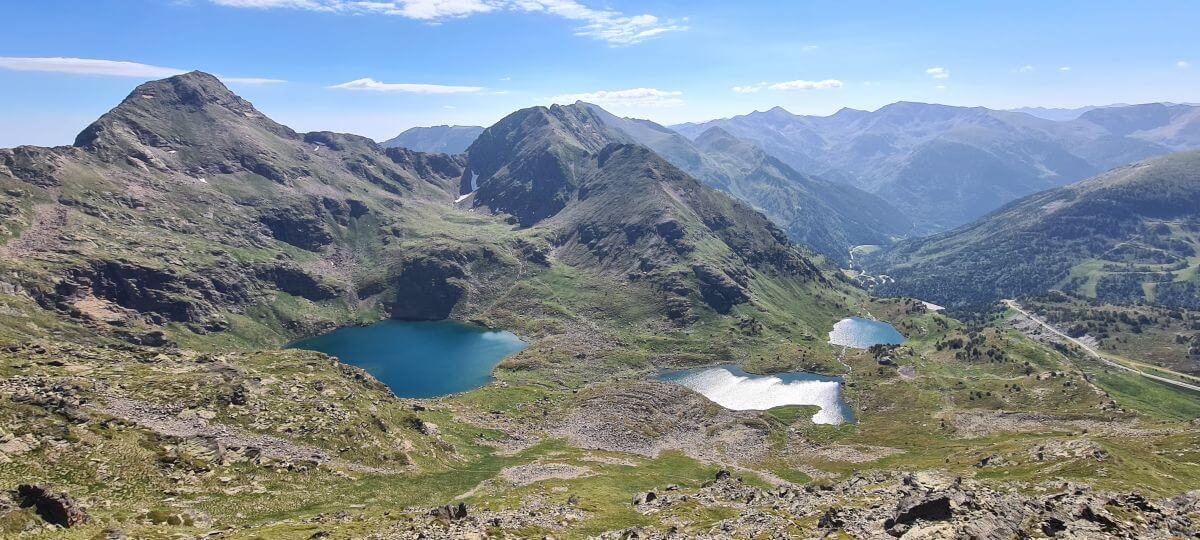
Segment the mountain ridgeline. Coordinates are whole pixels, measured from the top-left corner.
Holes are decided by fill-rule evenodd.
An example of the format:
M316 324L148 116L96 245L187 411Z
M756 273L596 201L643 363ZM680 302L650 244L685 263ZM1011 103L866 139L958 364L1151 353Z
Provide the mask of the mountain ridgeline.
M898 208L916 224L915 233L924 234L947 230L974 220L1012 200L1046 189L1062 186L1147 157L1200 147L1200 107L1160 103L1096 108L1080 112L1072 120L1056 121L1019 113L978 108L899 102L873 112L845 109L826 117L794 115L781 108L719 120L672 127L693 140L712 127L719 127L738 138L751 141L796 170L856 186L877 195Z
M650 294L654 301L638 300L646 317L684 325L712 314L724 314L755 299L756 280L776 280L831 291L835 284L763 216L710 188L608 127L584 107L521 110L483 132L464 155L430 154L380 146L361 136L323 132L300 134L271 120L209 75L197 72L139 85L122 103L81 132L74 147L0 149L6 283L39 306L87 321L94 331L146 343L223 331L251 343L271 343L313 333L330 326L383 317L419 320L480 317L506 320L557 291L530 292L524 281L568 267L634 288L622 301ZM480 183L471 203L498 213L465 212L454 200L472 177ZM793 290L799 302L812 291Z
M949 307L978 308L1002 298L1012 298L1058 289L1117 304L1148 302L1170 307L1200 309L1200 157L1197 150L1157 158L1118 168L1086 181L1033 195L1007 205L971 224L943 234L905 241L875 255L867 265L873 272L885 274L893 279L876 289L883 294L914 296Z
M404 148L415 151L433 153L458 154L463 152L485 128L478 126L456 126L443 125L428 127L416 127L408 129L396 136L381 143L383 148Z

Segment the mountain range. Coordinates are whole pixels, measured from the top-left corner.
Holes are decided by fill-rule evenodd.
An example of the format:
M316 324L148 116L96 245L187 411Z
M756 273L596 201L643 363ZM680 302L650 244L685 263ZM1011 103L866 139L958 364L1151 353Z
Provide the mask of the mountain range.
M5 245L5 263L21 278L11 286L26 292L43 307L99 316L97 330L144 340L172 324L167 339L189 340L191 334L226 328L245 340L271 340L365 317L419 320L504 314L524 280L562 268L585 269L603 281L631 282L629 299L648 293L662 323L688 324L754 300L758 283L784 282L819 288L846 287L816 265L765 217L698 181L609 127L588 107L537 107L518 111L483 132L463 155L430 154L380 146L363 137L325 132L298 133L269 119L210 76L197 72L145 84L81 133L72 147L48 148L24 147L0 151L0 177L8 188L4 232L18 239ZM271 318L246 319L246 309L274 309ZM480 186L467 198L458 195L475 182Z
M1091 179L1032 195L1009 204L975 222L949 232L923 238L907 240L873 255L867 266L890 277L877 288L880 294L915 296L949 307L983 307L1003 298L1014 298L1059 289L1113 304L1153 303L1174 308L1200 309L1200 250L1200 152L1191 150L1117 168Z
M916 224L917 234L938 232L962 225L1022 196L1074 182L1124 164L1152 156L1200 147L1200 107L1159 103L1099 108L1083 112L1073 121L1053 121L1017 112L997 111L979 107L965 107L899 102L873 112L845 109L826 117L794 115L781 108L721 120L673 126L676 131L694 139L711 127L720 127L733 135L760 145L764 150L799 171L850 184L878 195L895 206Z
M266 116L209 74L194 72L142 84L65 146L0 148L0 485L0 536L70 537L457 538L507 537L608 538L909 537L1194 536L1200 469L1194 464L1196 404L1192 395L1105 364L1031 331L1016 317L969 326L912 298L880 298L790 236L834 250L908 226L884 200L851 186L801 172L756 144L713 125L691 140L653 123L622 119L585 103L519 109L480 132L460 154L426 153L333 132L298 133ZM913 239L879 255L885 261L913 252L1007 284L1003 264L1024 256L1052 270L1094 267L1087 254L1100 252L1125 266L1097 269L1114 275L1139 266L1176 274L1144 290L1163 298L1196 279L1174 269L1197 238L1194 152L1160 158L1014 204L984 220L970 246L951 239L925 250ZM423 331L431 320L487 340L493 329L511 330L528 346L488 367L490 378L469 391L426 399L399 396L358 363L287 346L297 340L389 319ZM724 374L752 400L782 395L795 404L730 410L688 386L662 380L665 372ZM887 320L905 343L858 348L829 343L844 324L884 327ZM465 362L460 348L446 345L423 362ZM846 410L845 424L816 424L827 407ZM1194 334L1200 319L1191 313L1169 327ZM970 285L954 274L939 274L945 289ZM1109 119L1112 130L1143 126L1126 118ZM956 259L937 250L981 251Z
M717 128L700 140L692 141L668 128L647 120L617 117L597 105L579 102L553 109L567 111L594 132L589 139L592 151L607 143L641 144L698 180L738 198L762 212L786 232L790 239L836 261L845 261L849 247L864 244L887 244L913 230L911 222L883 199L848 185L800 173L747 141L739 140ZM405 132L410 140L435 140L447 135L446 127L412 128ZM429 146L414 144L405 147L438 150ZM471 191L470 186L463 186L463 196Z

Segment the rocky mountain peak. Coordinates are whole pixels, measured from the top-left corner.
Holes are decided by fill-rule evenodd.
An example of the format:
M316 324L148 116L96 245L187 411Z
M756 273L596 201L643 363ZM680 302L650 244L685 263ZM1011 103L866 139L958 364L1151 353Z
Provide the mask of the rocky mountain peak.
M74 145L91 151L103 157L121 159L126 154L144 152L144 147L161 148L211 145L223 139L230 145L253 144L254 132L264 132L293 140L301 138L293 130L273 121L254 108L252 104L232 92L215 76L202 72L194 71L140 85L120 104L83 130L76 138Z

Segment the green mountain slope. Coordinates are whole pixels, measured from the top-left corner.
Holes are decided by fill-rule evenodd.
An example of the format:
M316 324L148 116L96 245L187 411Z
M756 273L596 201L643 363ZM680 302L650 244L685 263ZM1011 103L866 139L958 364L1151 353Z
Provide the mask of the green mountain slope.
M1127 303L1146 301L1168 306L1193 308L1200 306L1197 271L1200 242L1200 152L1186 152L1126 166L1073 185L1040 193L1013 203L969 225L944 234L903 242L876 255L869 266L895 280L879 287L882 293L916 296L945 306L975 306L1003 298L1037 293L1056 288L1112 302Z
M520 110L485 130L467 152L469 171L478 188L470 197L470 205L509 214L518 225L545 232L562 261L649 283L670 296L672 317L691 318L686 297L690 295L688 283L695 282L705 303L721 314L750 299L751 275L761 270L788 280L813 280L828 284L822 272L791 246L784 234L762 215L690 177L647 148L628 141L626 134L612 129L589 107L555 106Z

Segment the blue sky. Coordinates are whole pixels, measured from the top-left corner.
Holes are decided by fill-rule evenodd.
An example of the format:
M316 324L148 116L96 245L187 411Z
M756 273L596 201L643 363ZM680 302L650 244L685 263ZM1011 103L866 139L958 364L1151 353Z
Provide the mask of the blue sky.
M0 44L0 146L69 144L83 127L124 98L139 82L195 68L216 74L265 113L295 129L348 131L382 139L414 125L491 123L518 108L580 98L599 103L615 113L673 123L729 116L780 105L795 113L829 114L844 106L871 110L898 100L1009 108L1024 106L1063 107L1149 101L1200 102L1200 1L1052 1L959 2L793 0L789 1L443 0L43 0L7 2Z

